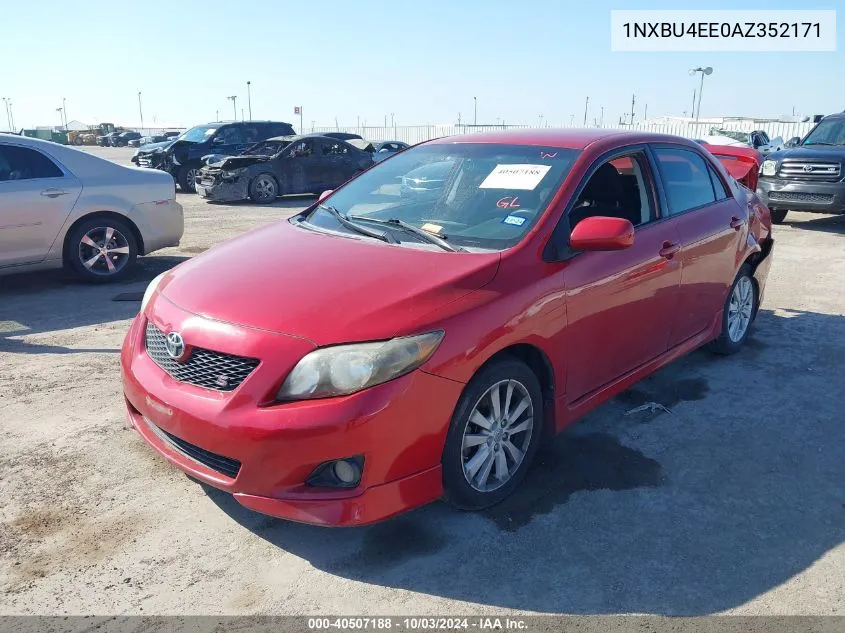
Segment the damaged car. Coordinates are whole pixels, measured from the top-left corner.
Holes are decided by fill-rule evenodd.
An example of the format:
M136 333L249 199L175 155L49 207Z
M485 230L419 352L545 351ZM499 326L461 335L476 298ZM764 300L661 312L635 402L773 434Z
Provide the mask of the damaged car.
M290 123L266 121L244 121L224 123L219 122L196 126L188 130L173 140L158 144L142 146L131 159L139 167L152 168L166 171L172 175L183 192L194 192L197 174L203 165L203 158L210 154L233 156L239 154L249 147L268 138L296 134Z
M206 157L206 165L198 173L195 188L200 195L209 200L227 202L249 199L258 204L269 204L280 195L310 193L318 194L328 189L333 189L373 164L373 154L340 139L310 135L276 137L255 145L236 156L211 155Z

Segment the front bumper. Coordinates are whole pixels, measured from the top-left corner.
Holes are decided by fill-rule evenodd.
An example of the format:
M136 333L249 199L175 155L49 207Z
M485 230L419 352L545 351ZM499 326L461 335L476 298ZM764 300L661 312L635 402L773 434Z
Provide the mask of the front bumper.
M196 182L196 192L202 197L212 201L229 202L244 200L248 198L248 179L244 174L231 181L224 181L220 176L210 177L206 176L201 173Z
M155 169L169 173L175 178L177 178L179 167L169 160L164 153L151 153L149 154L138 154L131 159L138 167Z
M813 182L791 181L780 178L767 178L761 177L758 182L757 194L761 201L771 209L789 210L837 214L845 213L845 182Z
M301 339L208 320L183 311L160 296L154 297L147 311L155 325L164 331L180 330L186 344L260 359L260 364L234 391L223 393L176 381L155 364L145 351L144 334L147 317L140 315L134 319L121 351L121 369L129 423L165 458L196 479L233 494L238 503L259 512L296 521L324 525L362 525L378 521L439 498L442 493L440 459L452 413L464 385L417 370L398 379L346 397L278 404L272 402L273 393L296 362L315 347ZM363 477L357 488L345 489L309 486L304 483L316 467L323 462L355 455L364 455ZM165 440L156 428L200 449L241 463L234 477L197 460Z

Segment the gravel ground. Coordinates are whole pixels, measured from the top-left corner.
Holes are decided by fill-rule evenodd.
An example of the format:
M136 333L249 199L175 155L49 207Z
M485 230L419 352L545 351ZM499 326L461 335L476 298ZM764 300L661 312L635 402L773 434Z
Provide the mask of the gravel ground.
M155 274L227 238L294 213L312 198L286 199L270 207L207 204L196 196L178 194L187 216L183 245L141 259L135 275L123 284L96 287L81 285L56 272L0 278L0 581L0 614L460 614L520 612L687 614L845 614L845 426L845 295L845 218L792 214L787 225L779 227L768 293L748 349L726 360L698 351L642 382L565 433L543 454L520 491L509 503L482 514L466 514L437 503L371 528L331 530L293 524L248 512L227 496L193 482L148 449L135 432L125 428L117 352L138 302L112 300L121 293L141 291ZM653 399L672 412L624 415L631 408ZM91 149L116 161L127 162L132 150Z

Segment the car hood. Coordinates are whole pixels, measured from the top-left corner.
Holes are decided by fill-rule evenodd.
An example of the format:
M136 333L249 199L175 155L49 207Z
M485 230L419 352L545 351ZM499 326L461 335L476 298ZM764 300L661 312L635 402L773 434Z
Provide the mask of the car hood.
M784 158L797 159L828 159L826 160L837 159L841 160L845 159L845 146L832 146L817 145L813 146L804 146L789 148L768 154L766 158L770 160L779 160Z
M189 312L219 321L305 338L319 346L349 342L379 340L420 331L436 318L436 310L489 283L495 276L500 260L499 253L453 253L396 246L325 234L296 227L285 220L223 243L181 264L162 280L159 290L169 301Z
M142 145L139 149L144 152L152 152L160 150L165 150L169 148L176 141L170 140L172 141L166 141L146 144Z
M210 154L202 157L203 162L208 166L216 168L233 169L248 166L260 162L265 162L271 160L273 156L259 155L249 155L229 156L221 154Z

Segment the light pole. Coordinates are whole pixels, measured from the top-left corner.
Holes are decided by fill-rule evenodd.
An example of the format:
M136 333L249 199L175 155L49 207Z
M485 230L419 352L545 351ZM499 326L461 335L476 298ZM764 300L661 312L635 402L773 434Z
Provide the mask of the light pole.
M9 132L14 132L13 127L11 119L9 101L6 97L2 98L6 110L7 121Z
M228 96L227 99L232 101L233 105L233 117L236 122L237 118L237 113L236 102L237 96L235 95L231 95L233 96Z
M697 125L699 120L700 114L700 110L701 100L703 89L703 83L705 75L709 75L713 73L713 68L708 66L709 67L699 67L689 70L689 74L693 76L697 73L701 73L701 77L699 89L698 94L698 108L696 112L696 123Z
M64 122L65 132L67 132L68 128L68 119L66 111L66 98L63 97L62 102L63 102L63 106Z
M251 91L250 87L251 85L251 81L247 81L248 103L249 120L252 121L251 100Z
M65 123L64 125L63 108L59 107L55 109L60 115L60 126L66 128Z
M586 97L585 105L584 122L584 126L586 127L588 112L589 96Z
M603 126L604 106L601 106L601 115L600 120L599 127L603 127Z
M140 91L139 90L138 95L139 110L141 127L140 133L143 134L144 126L143 120L142 101L142 96L141 98L142 92Z
M477 97L473 96L474 104L474 114L473 125L477 125Z

